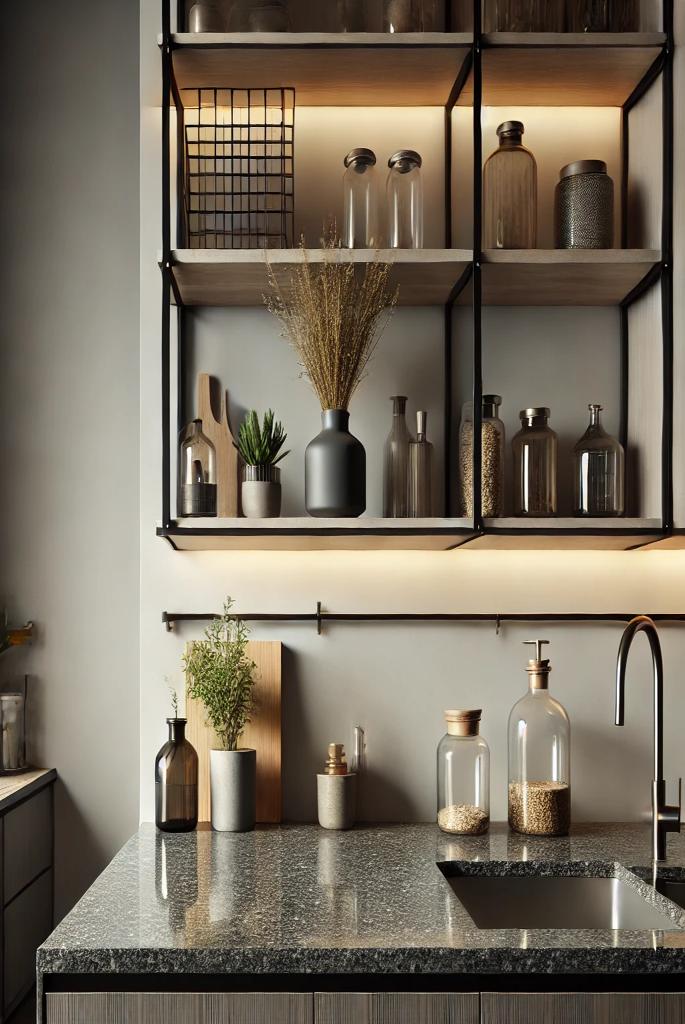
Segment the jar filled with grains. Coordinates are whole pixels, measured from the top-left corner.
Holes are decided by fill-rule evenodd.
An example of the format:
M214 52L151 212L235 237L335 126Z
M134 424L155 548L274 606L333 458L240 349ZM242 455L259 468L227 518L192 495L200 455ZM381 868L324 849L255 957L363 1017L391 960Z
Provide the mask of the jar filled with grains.
M548 640L524 641L536 646L536 657L528 661L529 691L513 706L509 719L508 741L509 751L509 776L508 813L510 827L516 832L528 835L561 836L567 835L570 827L570 725L568 716L562 705L548 693L550 662L541 658L541 648Z
M488 743L478 734L482 710L449 710L444 712L447 725L447 733L440 741L437 753L437 788L438 826L445 832L464 835L479 835L487 831L489 824L489 763L490 757Z
M482 396L481 443L481 512L484 517L497 517L502 515L503 508L505 428L498 411L502 401L500 395L488 394ZM473 421L473 401L463 404L459 435L459 487L462 516L473 516L473 440L474 436Z

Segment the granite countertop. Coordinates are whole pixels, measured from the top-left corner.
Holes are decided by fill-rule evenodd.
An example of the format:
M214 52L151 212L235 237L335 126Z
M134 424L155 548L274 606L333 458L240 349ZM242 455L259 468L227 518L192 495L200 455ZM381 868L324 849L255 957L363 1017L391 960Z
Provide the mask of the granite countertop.
M650 852L649 825L577 825L568 839L532 839L510 834L505 825L494 825L485 837L448 837L432 825L386 825L357 828L349 832L327 832L313 825L260 827L255 833L233 834L204 831L182 835L163 835L152 825L143 825L38 951L38 973L210 973L214 974L345 973L431 974L454 973L663 973L685 971L685 914L630 872L649 878ZM673 931L478 930L436 864L444 861L491 863L491 870L507 872L515 862L540 872L606 874L610 865L672 918ZM669 836L666 875L685 879L685 834Z

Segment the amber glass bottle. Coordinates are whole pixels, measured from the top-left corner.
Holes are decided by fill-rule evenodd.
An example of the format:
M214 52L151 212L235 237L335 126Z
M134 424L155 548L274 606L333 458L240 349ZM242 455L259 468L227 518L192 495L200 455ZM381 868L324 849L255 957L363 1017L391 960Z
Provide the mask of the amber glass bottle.
M170 832L187 832L196 828L198 816L198 757L194 748L185 737L186 718L168 718L167 722L169 729L169 739L160 750L155 761L155 778L156 824L159 829Z
M493 152L485 163L483 175L483 199L484 215L483 248L528 249L536 247L537 235L537 166L533 154L522 145L523 125L520 121L508 121L499 125L497 132L499 139L499 148Z

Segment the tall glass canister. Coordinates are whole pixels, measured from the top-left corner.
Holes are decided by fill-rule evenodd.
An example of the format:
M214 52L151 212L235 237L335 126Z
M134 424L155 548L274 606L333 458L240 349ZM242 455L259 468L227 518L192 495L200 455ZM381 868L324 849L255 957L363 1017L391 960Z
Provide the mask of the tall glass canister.
M506 121L498 126L499 148L488 157L483 170L483 207L484 211L483 248L522 249L535 248L537 243L537 166L533 154L522 145L524 126L521 121Z
M574 478L574 513L579 516L621 516L624 511L624 450L621 444L605 431L601 423L602 406L598 404L589 404L590 422L586 431L574 447L573 454Z
M378 199L376 157L372 150L363 147L351 150L344 159L345 172L343 178L344 202L344 222L342 236L342 244L348 248L372 248L380 245L378 230Z
M541 657L542 646L547 640L524 641L535 646L535 657L528 661L527 671L529 679L528 691L513 707L509 716L508 737L509 778L508 809L510 827L516 832L531 835L561 836L568 834L570 823L570 724L568 716L562 705L549 694L550 661Z
M417 434L416 439L410 439L409 446L408 489L408 516L414 518L431 517L433 513L432 500L432 475L433 445L427 439L427 412L420 409L417 413Z
M412 150L400 150L391 156L388 163L390 169L386 187L388 214L388 243L391 248L401 248L414 249L423 247L423 186L421 173L422 159L418 153Z
M406 396L392 396L393 416L391 430L386 440L384 450L383 489L383 517L406 517L408 513L408 481L409 447L411 436L406 423Z
M489 824L489 786L490 754L488 744L479 733L482 711L478 710L449 710L444 712L447 725L447 732L440 741L437 752L437 789L438 825L443 831L455 834L478 835L486 831Z
M178 832L192 831L197 826L198 812L198 757L194 748L185 737L186 718L168 718L167 722L169 730L169 738L160 750L155 761L155 777L156 825L161 831Z
M492 394L482 395L481 444L481 510L484 517L497 517L503 515L504 463L505 431L503 422L499 417L499 408L502 402L501 396ZM473 515L473 402L468 402L463 405L459 436L459 482L462 515L469 517Z
M549 426L550 409L545 407L534 407L520 411L521 429L512 440L514 471L514 514L518 516L556 516L557 504L556 471L557 463L557 435Z

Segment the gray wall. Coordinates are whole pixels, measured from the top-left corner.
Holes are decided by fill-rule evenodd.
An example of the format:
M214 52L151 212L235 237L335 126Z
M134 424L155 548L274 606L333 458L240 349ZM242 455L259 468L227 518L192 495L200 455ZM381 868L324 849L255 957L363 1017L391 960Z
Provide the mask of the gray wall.
M5 682L25 670L32 675L32 760L58 769L57 812L57 912L60 917L132 832L138 821L138 359L138 5L136 0L28 0L5 10L0 41L0 93L3 99L0 205L3 253L0 281L0 435L2 439L3 510L0 520L1 596L15 619L34 618L38 637L32 649L2 655L0 679Z

